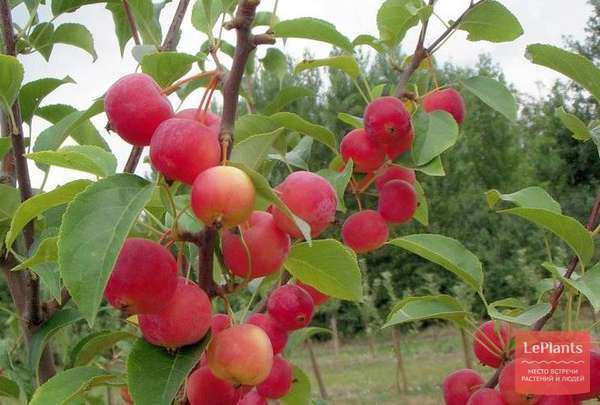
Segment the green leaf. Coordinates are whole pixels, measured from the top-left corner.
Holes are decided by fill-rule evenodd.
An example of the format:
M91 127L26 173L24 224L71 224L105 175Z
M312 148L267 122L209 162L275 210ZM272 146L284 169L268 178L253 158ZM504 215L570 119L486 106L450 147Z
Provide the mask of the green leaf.
M451 321L460 324L464 323L469 314L458 300L447 295L408 297L396 303L387 318L384 328L405 323L433 319L441 319Z
M293 383L291 388L287 395L279 400L284 405L309 405L311 402L311 386L309 377L305 374L303 370L292 364L293 374Z
M355 254L338 241L330 239L312 241L312 245L306 242L297 244L293 246L284 266L294 277L316 288L323 293L336 298L352 301L360 301L362 297L362 285L361 274Z
M104 2L104 0L51 0L51 8L53 16L57 16L64 13L70 13L75 11L82 6L87 5Z
M497 190L491 190L485 193L488 204L490 208L495 208L499 201L504 201L511 202L520 207L527 208L539 208L548 210L560 214L562 210L560 204L555 200L541 187L533 186L521 190L511 194L502 194Z
M81 314L76 310L68 308L69 309L62 309L58 311L39 328L32 336L28 363L31 370L35 370L37 375L39 363L43 352L49 340L61 329L81 319L82 319Z
M309 170L309 167L307 161L310 157L311 152L313 143L313 138L305 136L300 139L300 140L292 150L286 153L284 157L280 155L276 154L270 154L269 157L273 159L280 160L287 163L292 166L300 168L304 170Z
M146 203L151 199L154 186L146 180L136 176L127 174L120 174L100 180L90 186L70 203L64 215L59 234L59 261L61 276L74 301L90 325L94 323L105 287L119 252L129 232Z
M81 340L71 352L71 363L73 367L84 366L89 364L96 356L101 354L106 351L117 343L124 340L133 340L137 338L137 336L127 331L113 331L107 330L90 334Z
M346 73L351 79L355 79L361 74L360 68L355 58L351 55L341 55L322 59L304 60L295 66L294 73L297 74L306 70L313 69L324 66L335 69L339 69Z
M592 139L597 148L599 156L600 156L600 127L597 127L592 130Z
M493 109L500 113L512 122L515 122L517 118L517 104L513 95L505 85L499 81L488 77L478 76L466 80L461 83L465 86L464 87Z
M272 132L281 127L282 126L277 125L268 117L256 114L249 114L241 117L235 122L235 130L234 151L236 145L251 136L261 134Z
M386 53L386 47L384 43L380 40L372 35L363 34L357 36L352 43L354 47L362 46L364 45L369 46L379 53Z
M287 112L280 112L269 117L275 124L291 130L296 131L309 136L329 147L336 155L338 153L337 140L335 134L328 129L326 127L314 124L293 113Z
M97 146L83 145L78 145L74 146L66 146L56 151L47 151L35 152L24 155L39 164L55 166L85 172L93 174L99 177L106 177L114 174L117 167L117 158L112 154Z
M409 29L415 26L419 23L419 10L425 6L422 0L386 0L379 9L377 16L377 25L382 42L390 47L394 47L401 42Z
M2 137L1 139L0 137L0 160L2 160L8 153L11 149L11 142L10 138L6 137Z
M59 206L68 203L78 194L92 183L88 180L77 180L66 184L46 193L36 195L25 201L19 206L12 219L9 231L6 236L6 246L10 247L18 235L28 223L39 215L51 208Z
M561 274L555 266L549 263L544 263L543 267L552 273L553 276L561 282L571 288L583 294L588 300L594 309L594 313L600 311L600 262L587 271L580 277L575 278L575 273L570 280L568 279Z
M264 160L271 149L275 141L284 133L284 129L281 128L271 132L263 134L253 135L236 144L236 145L232 152L231 161L243 164L252 169L257 169Z
M520 315L514 316L505 314L497 310L496 308L504 305L498 305L498 303L493 303L488 306L488 313L491 318L504 321L515 324L530 327L534 325L536 321L537 321L549 313L551 309L550 303L542 303L534 305L522 311L518 311Z
M83 25L75 23L64 23L56 28L53 38L53 43L61 43L74 46L82 49L87 52L92 56L94 61L98 58L94 47L94 43L92 35L88 29Z
M103 99L98 99L86 111L78 111L71 113L52 126L42 131L36 140L33 146L33 151L36 152L47 150L55 150L61 146L68 136L76 137L74 133L82 128L88 123L90 118L103 112L104 110L104 104Z
M563 107L559 107L555 113L556 115L567 129L569 129L572 133L572 137L578 140L582 141L586 141L590 139L592 135L590 129L586 126L584 122L580 120L577 116L573 114L567 113Z
M356 117L346 113L338 113L337 118L341 121L349 125L354 128L358 129L363 128L364 124L363 123L363 119L359 117Z
M162 36L161 28L158 17L160 9L155 7L152 0L128 0L130 6L133 12L140 33L145 44L152 44L160 48ZM121 1L118 1L119 5L121 5Z
M289 336L288 341L284 350L283 355L286 357L291 357L295 349L301 344L308 339L315 335L320 334L330 334L333 332L328 329L320 327L306 327L301 329L293 331Z
M415 130L415 138L412 153L414 161L417 166L421 166L426 164L454 145L458 138L459 130L458 125L451 115L444 111L437 111L430 113L419 113L413 121Z
M35 391L29 405L67 404L76 399L84 392L95 386L102 385L110 382L116 378L101 369L94 367L78 367L63 371L53 377Z
M275 37L284 38L300 38L313 40L328 43L348 52L352 52L353 48L352 44L347 37L340 33L333 24L319 19L306 17L289 20L281 21L272 28Z
M429 225L429 212L427 200L423 189L419 182L415 182L415 189L417 192L418 202L417 200L418 205L416 211L413 218L426 227Z
M344 195L348 184L352 176L353 168L353 163L351 159L345 166L343 172L340 172L329 169L323 169L318 172L317 173L329 181L336 191L338 203L337 204L337 209L341 212L345 213L347 210L344 201Z
M435 176L442 177L446 175L444 168L442 163L441 156L438 156L429 162L424 165L416 167L414 169L423 173L429 176Z
M53 299L60 303L62 299L62 291L61 293L62 286L58 264L56 258L55 261L36 264L31 266L30 270L34 272L40 279L44 288L46 289Z
M63 84L76 83L71 77L67 76L63 79L53 78L46 78L40 79L26 83L21 89L19 95L19 99L23 121L30 124L33 117L39 105L43 99Z
M212 37L212 31L223 9L223 3L219 0L196 0L192 9L191 21L194 28L201 32L206 34Z
M125 12L121 1L113 0L115 1L108 1L105 8L110 11L112 16L115 28L115 32L118 42L121 54L123 56L125 47L128 41L132 38L132 34L131 30L127 16Z
M594 65L592 61L581 55L564 50L550 45L536 44L532 44L527 47L526 56L532 63L549 68L566 76L588 91L598 100L600 100L600 69Z
M259 173L245 165L244 164L232 162L231 165L242 170L252 179L256 192L258 195L271 203L283 212L288 218L294 222L306 240L310 243L311 239L310 227L306 222L294 215L273 190L267 180Z
M58 249L57 247L58 237L48 237L41 242L36 250L32 256L10 270L14 271L23 270L42 264L50 262L57 262L58 256Z
M14 187L3 184L0 183L0 196L3 196L0 199L0 222L10 220L19 206L21 202L21 198L19 190Z
M0 397L7 397L19 400L20 396L20 389L18 384L11 380L3 376L0 376Z
M500 2L493 0L486 0L473 8L466 14L458 27L459 30L467 31L469 34L467 38L470 41L478 41L483 40L493 42L508 42L513 41L521 36L524 32L522 27L517 18L504 6Z
M295 86L290 86L282 89L272 101L265 107L264 112L267 115L272 115L280 111L288 105L299 99L306 97L315 97L316 95L314 91L305 87Z
M266 71L272 73L279 79L280 83L284 78L287 73L288 69L287 59L284 53L276 48L272 47L267 49L265 57L261 59L261 61Z
M479 291L482 286L484 277L480 260L472 252L467 249L457 240L436 234L417 234L393 239L387 243L404 249L409 251L443 267L456 275L475 290Z
M19 61L14 57L0 54L0 107L7 111L9 111L13 104L17 99L22 81L23 81L24 71L23 67Z
M161 53L150 54L144 56L141 63L142 71L154 78L159 85L164 88L184 76L192 67L193 63L197 62L199 58L195 56L183 53L171 52L159 52Z
M46 61L48 61L51 55L53 48L54 44L53 40L54 32L54 24L47 22L36 24L28 40L31 46L39 52L43 56Z
M588 264L593 255L594 249L594 244L591 235L583 225L573 218L562 214L545 209L535 208L512 208L514 209L503 210L498 212L514 215L524 218L540 227L553 233L565 242L578 256L584 265Z
M180 387L189 373L198 362L201 354L210 340L210 334L197 344L180 348L173 354L169 353L166 349L149 344L142 339L138 339L134 345L127 361L128 385L130 393L136 404L143 405L170 405L175 397Z

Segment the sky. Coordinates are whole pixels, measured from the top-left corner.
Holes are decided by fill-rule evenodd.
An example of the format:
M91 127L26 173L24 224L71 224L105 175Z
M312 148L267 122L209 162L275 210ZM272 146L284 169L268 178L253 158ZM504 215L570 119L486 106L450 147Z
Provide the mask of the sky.
M438 62L451 62L461 65L471 65L476 62L479 54L488 53L503 69L507 79L521 91L534 95L544 94L558 75L544 68L531 64L524 56L526 45L539 42L561 46L565 35L581 40L585 35L584 28L592 9L584 0L502 0L503 4L515 14L523 26L525 34L515 42L504 44L466 41L466 34L461 32L454 35L436 55ZM110 13L101 4L83 7L75 13L59 17L55 23L76 22L86 25L93 35L99 59L93 62L90 55L78 49L64 45L57 45L48 64L39 54L20 57L25 69L25 82L45 77L63 77L69 74L77 83L61 87L46 99L43 104L60 103L70 104L80 109L87 109L93 99L102 95L117 78L135 71L136 63L131 54L132 42L128 43L123 60L121 58ZM360 34L369 34L377 36L376 17L377 11L383 0L306 0L300 1L280 0L278 15L282 20L306 16L324 19L334 24L339 31L351 39ZM318 57L327 57L331 46L312 41L294 39L277 45L296 58L300 58L306 48ZM191 27L189 9L183 27L183 34L178 51L195 54L206 37ZM455 19L467 6L470 0L438 0L435 11L445 20ZM113 134L109 141L122 166L127 157L129 148ZM58 175L47 185L51 186L76 178L81 178L81 174L55 169ZM163 10L161 21L163 27L168 27L176 6L175 0ZM445 29L439 21L432 19L429 38L435 38ZM403 42L409 51L413 49L418 32L413 28ZM22 24L27 17L21 5L15 16L15 22ZM48 125L43 120L35 119L33 133L38 133ZM258 10L271 11L275 0L263 0ZM93 119L98 128L102 128L107 121L103 115ZM41 181L41 173L35 169L32 175L35 188ZM41 13L43 21L48 18L49 12L46 8ZM199 102L191 97L184 106ZM225 38L233 42L229 32Z

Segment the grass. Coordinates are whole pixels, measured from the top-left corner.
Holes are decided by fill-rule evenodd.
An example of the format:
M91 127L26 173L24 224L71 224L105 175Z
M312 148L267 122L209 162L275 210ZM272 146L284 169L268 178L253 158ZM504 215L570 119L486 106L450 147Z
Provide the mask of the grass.
M373 355L370 351L368 343L365 339L343 343L337 357L330 343L312 343L329 398L328 403L338 405L386 404L427 405L438 405L444 403L441 393L441 384L446 375L454 370L466 367L459 331L448 328L442 329L429 329L423 332L406 335L402 335L402 352L409 381L408 391L402 394L397 391L395 380L396 372L396 363L391 336L382 336L376 340ZM303 368L310 377L315 398L321 397L306 348L299 348L291 361ZM493 372L480 367L479 371L487 378Z

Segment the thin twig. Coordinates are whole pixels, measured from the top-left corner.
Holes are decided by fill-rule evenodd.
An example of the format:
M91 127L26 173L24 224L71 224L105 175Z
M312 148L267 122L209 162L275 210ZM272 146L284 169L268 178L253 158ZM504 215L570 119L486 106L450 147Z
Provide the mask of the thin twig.
M135 44L139 46L141 42L138 31L136 21L130 6L127 0L122 0L123 8L127 17L128 22L131 33Z
M166 51L174 51L176 48L180 38L180 33L181 25L185 16L190 0L180 0L168 31L166 36L161 47L161 50Z

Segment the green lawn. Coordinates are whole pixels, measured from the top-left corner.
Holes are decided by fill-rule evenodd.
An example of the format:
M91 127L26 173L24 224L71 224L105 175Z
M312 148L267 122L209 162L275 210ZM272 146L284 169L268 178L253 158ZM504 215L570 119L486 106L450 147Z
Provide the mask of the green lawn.
M377 339L375 347L375 356L371 354L366 340L357 340L342 344L339 355L335 356L332 345L328 343L312 343L329 397L329 403L341 405L376 404L438 405L443 403L440 386L446 375L456 369L465 367L465 361L459 332L453 329L447 329L430 329L424 332L402 336L402 351L409 382L409 392L398 394L395 383L396 363L391 336L385 335ZM310 375L315 398L320 396L308 353L305 348L300 348L291 360L305 370ZM486 377L492 374L490 370L480 369Z

